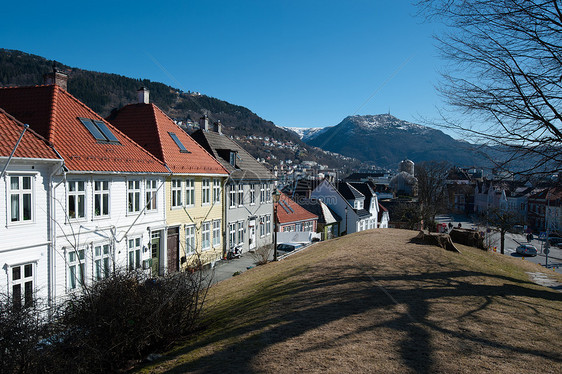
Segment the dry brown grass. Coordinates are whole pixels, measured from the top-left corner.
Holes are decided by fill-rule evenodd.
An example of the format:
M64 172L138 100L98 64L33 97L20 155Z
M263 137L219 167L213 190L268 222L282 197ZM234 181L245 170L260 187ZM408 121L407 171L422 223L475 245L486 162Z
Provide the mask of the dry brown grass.
M208 372L227 373L289 373L293 372L376 373L562 373L562 294L530 282L526 271L549 271L529 262L485 252L460 245L461 255L435 247L410 243L416 232L403 230L384 229L364 232L322 243L282 261L258 267L217 285L211 290L206 312L207 327L197 339L189 341L171 351L159 362L142 371L160 373Z

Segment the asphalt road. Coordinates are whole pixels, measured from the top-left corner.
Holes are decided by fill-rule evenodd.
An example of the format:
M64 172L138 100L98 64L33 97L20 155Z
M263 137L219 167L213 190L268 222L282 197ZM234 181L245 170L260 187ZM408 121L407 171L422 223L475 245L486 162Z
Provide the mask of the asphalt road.
M516 253L516 248L521 244L533 244L537 249L538 255L534 257L524 257L524 259L544 266L547 264L547 256L544 252L544 241L534 238L531 243L528 243L524 234L517 234L507 233L505 239L505 247L504 254L512 257L523 258L521 255ZM451 222L457 228L459 221L463 228L472 228L484 232L487 230L483 227L479 227L470 221L470 217L462 216L441 215L436 218L437 222L447 223ZM562 248L552 246L548 255L548 268L562 274ZM491 248L496 247L496 251L500 253L500 234L496 232L492 232L486 235L486 242Z

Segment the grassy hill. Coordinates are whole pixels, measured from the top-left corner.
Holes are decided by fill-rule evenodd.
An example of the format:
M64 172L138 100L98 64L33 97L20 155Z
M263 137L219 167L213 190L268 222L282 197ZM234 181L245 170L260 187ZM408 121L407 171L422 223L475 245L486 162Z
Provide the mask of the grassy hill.
M215 372L220 373L280 373L293 372L342 373L386 372L401 373L562 373L562 294L530 282L527 272L551 272L530 262L459 245L460 254L445 251L440 248L409 242L418 233L404 230L382 229L368 231L317 244L282 261L255 268L212 287L206 308L204 328L198 338L183 342L165 354L161 360L139 371L149 373ZM562 280L555 272L552 276Z

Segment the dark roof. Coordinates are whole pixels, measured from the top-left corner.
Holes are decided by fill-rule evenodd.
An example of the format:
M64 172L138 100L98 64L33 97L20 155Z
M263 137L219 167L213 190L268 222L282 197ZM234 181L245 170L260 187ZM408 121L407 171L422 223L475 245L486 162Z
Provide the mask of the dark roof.
M381 170L382 171L364 172L355 172L351 174L347 177L344 179L347 181L361 181L366 179L373 178L382 177L388 174L388 172Z
M338 183L337 188L340 194L347 200L351 200L359 198L365 197L363 194L346 182L340 182L342 183Z
M368 217L372 215L366 210L364 209L354 209L354 210L360 218Z
M282 191L293 198L297 196L304 198L309 198L312 191L320 184L320 180L299 179L293 183L285 186Z
M324 211L320 202L318 199L311 199L299 198L297 203L308 211L318 216L318 223L325 224L326 222ZM335 219L339 222L342 220L334 211L325 205L325 208L327 208Z
M349 182L349 184L365 196L365 200L364 205L366 207L370 207L372 198L377 195L373 189L368 183L354 182Z
M213 131L207 131L199 129L190 136L196 141L221 163L221 164L229 173L231 178L236 179L259 180L271 180L275 179L274 175L262 164L260 163L235 141L224 134ZM225 151L231 151L236 152L236 167L232 166L228 160L229 152Z

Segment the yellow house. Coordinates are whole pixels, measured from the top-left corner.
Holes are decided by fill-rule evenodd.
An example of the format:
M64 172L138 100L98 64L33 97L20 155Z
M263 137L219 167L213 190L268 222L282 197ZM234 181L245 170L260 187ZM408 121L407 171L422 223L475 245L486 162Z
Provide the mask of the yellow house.
M148 90L141 88L139 92L139 103L127 105L108 118L111 123L164 163L170 171L170 175L166 179L165 188L166 204L165 202L166 219L165 268L169 272L211 264L223 257L224 247L223 192L228 173L220 163L216 160L160 109L148 101Z

